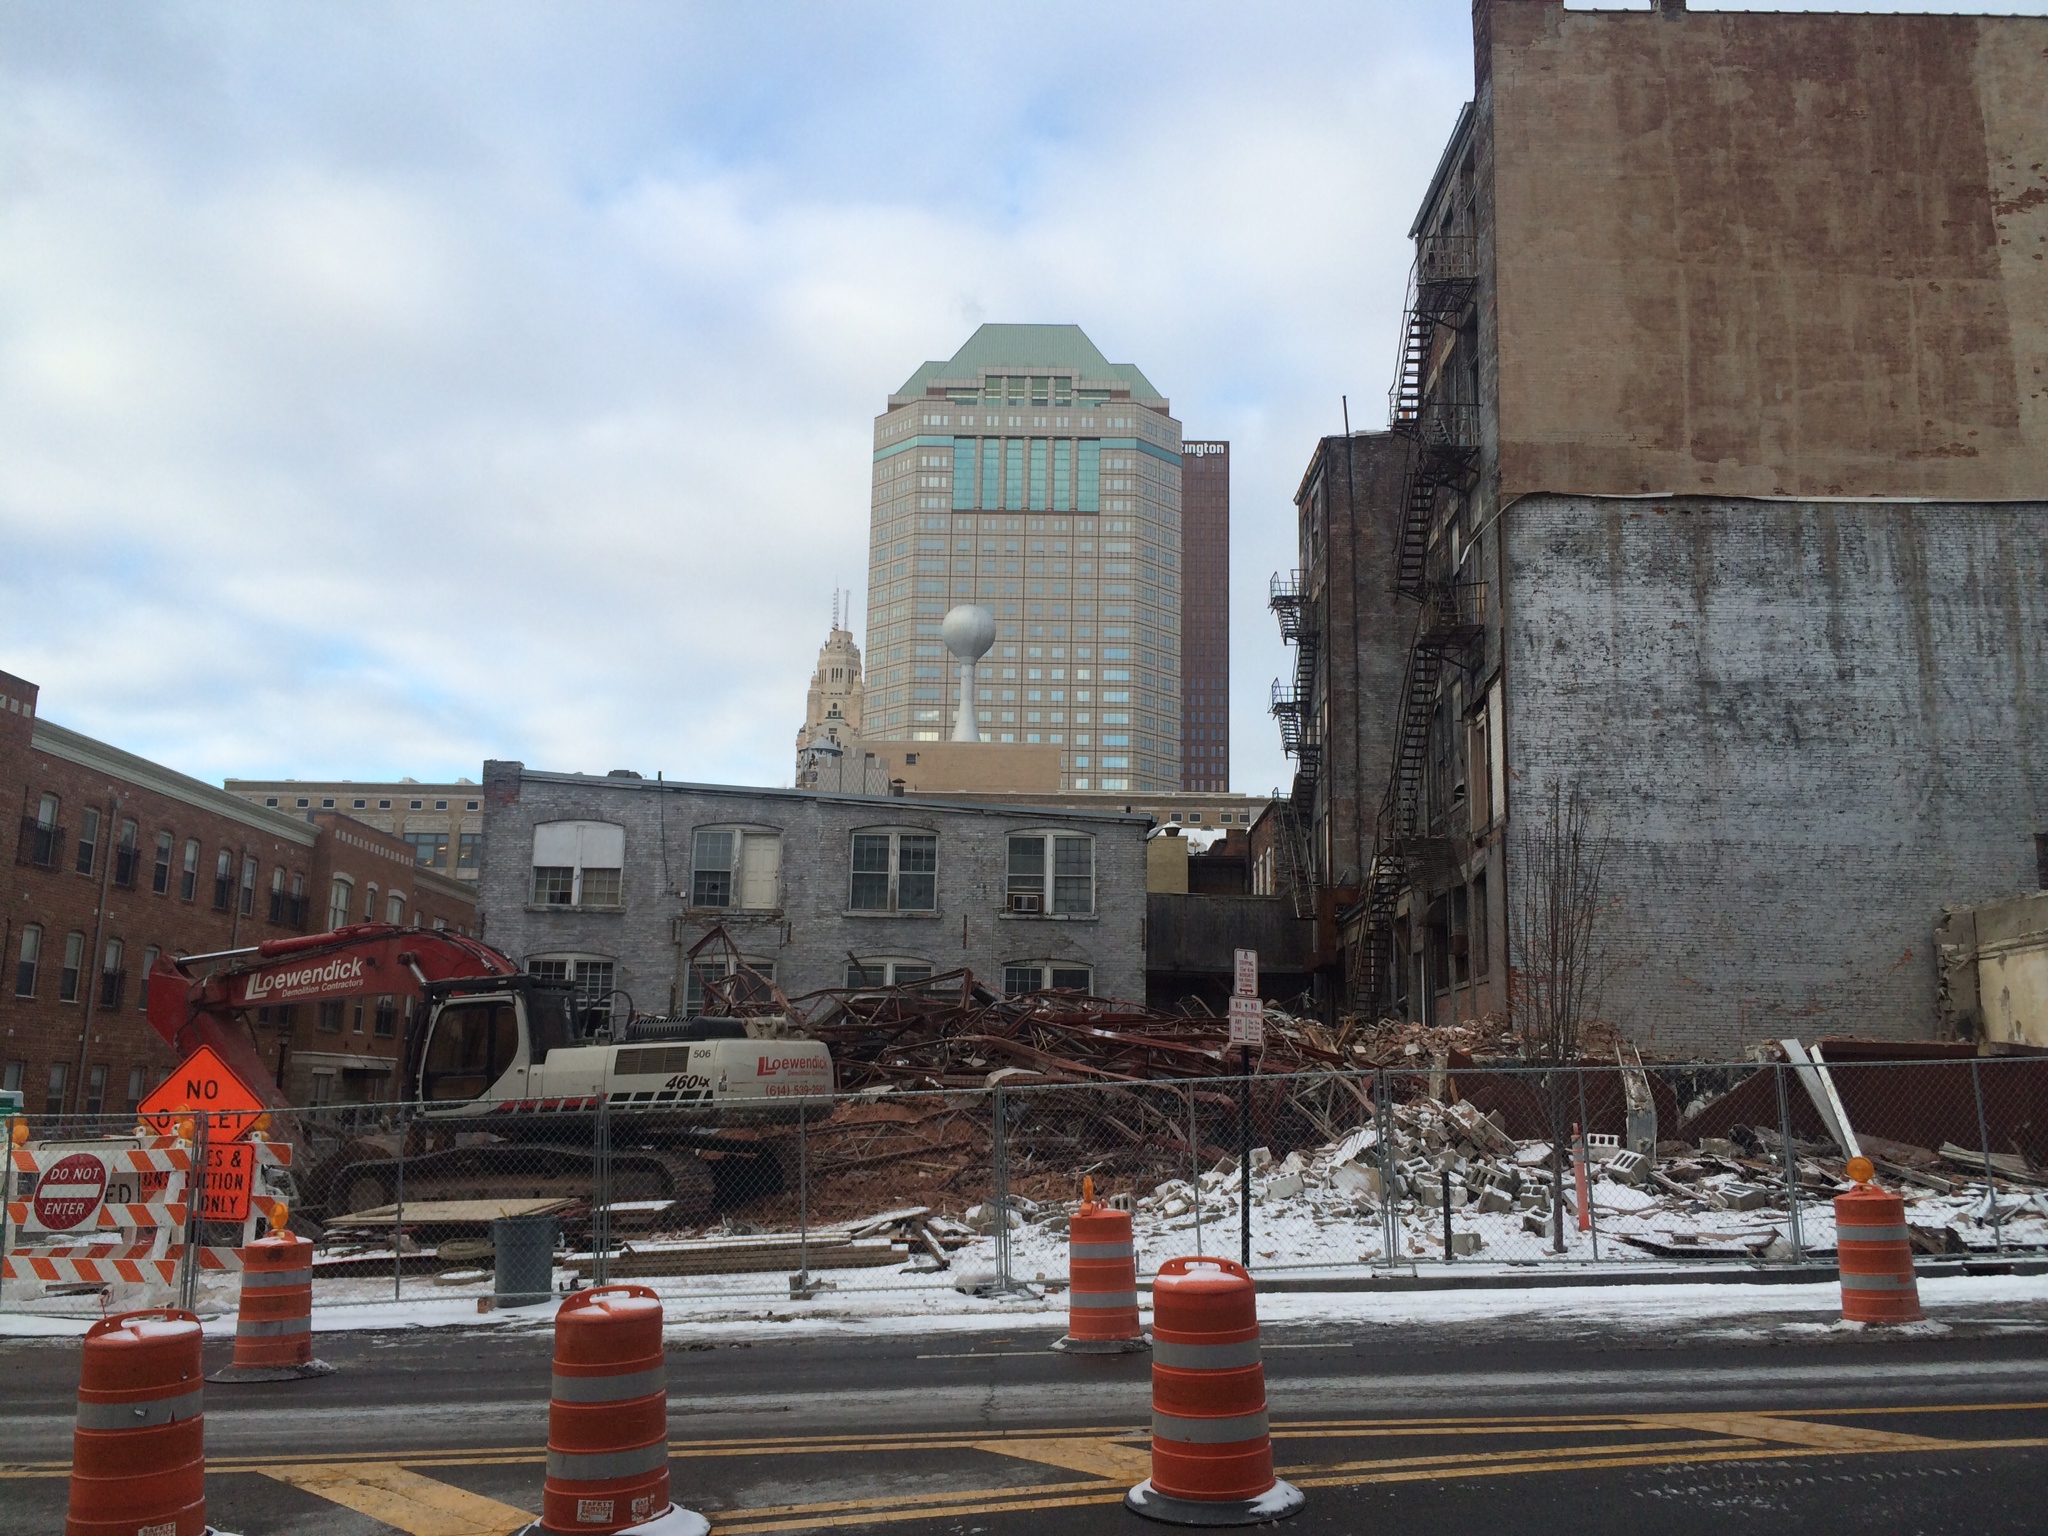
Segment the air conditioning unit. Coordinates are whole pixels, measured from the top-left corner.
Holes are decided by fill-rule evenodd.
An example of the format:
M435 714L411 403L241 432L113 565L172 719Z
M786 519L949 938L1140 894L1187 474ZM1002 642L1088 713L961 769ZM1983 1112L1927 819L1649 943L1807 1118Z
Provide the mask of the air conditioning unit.
M1042 895L1034 893L1018 893L1014 892L1009 894L1009 910L1015 913L1038 913L1042 911Z

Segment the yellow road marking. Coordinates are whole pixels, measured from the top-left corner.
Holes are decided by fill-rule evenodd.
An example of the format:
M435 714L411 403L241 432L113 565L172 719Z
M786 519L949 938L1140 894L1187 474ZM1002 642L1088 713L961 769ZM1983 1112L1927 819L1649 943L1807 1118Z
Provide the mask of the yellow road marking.
M1831 1451L1866 1450L1923 1450L1942 1447L1944 1441L1926 1436L1784 1418L1768 1414L1746 1413L1716 1413L1712 1414L1663 1414L1643 1416L1638 1422L1644 1427L1682 1428L1752 1440L1790 1444Z
M1406 1469L1480 1468L1519 1471L1518 1463L1534 1463L1561 1456L1599 1458L1657 1451L1681 1452L1690 1449L1725 1448L1732 1442L1726 1439L1690 1439L1663 1441L1503 1451L1473 1455L1448 1455L1364 1460L1327 1464L1312 1464L1280 1469L1285 1476L1295 1480L1297 1473L1327 1479L1346 1472L1378 1473ZM1760 1443L1752 1440L1736 1439L1732 1444L1746 1446Z
M1108 1479L1134 1483L1151 1475L1150 1451L1113 1441L1049 1437L1041 1438L978 1442L973 1448Z
M267 1468L264 1475L361 1513L412 1536L506 1536L532 1520L531 1513L409 1471L397 1464L301 1465Z

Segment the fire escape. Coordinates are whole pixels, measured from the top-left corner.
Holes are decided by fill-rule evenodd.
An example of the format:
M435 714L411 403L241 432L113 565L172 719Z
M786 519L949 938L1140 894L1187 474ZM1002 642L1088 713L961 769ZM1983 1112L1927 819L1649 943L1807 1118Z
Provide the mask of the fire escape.
M1395 592L1420 606L1404 672L1389 778L1375 826L1375 845L1361 896L1364 921L1348 979L1355 1009L1372 1014L1384 1005L1396 909L1427 836L1425 781L1431 730L1446 665L1461 665L1485 629L1484 585L1460 582L1432 541L1444 492L1465 492L1476 477L1479 443L1477 401L1446 399L1433 385L1431 370L1443 331L1455 329L1476 288L1476 241L1467 236L1420 236L1402 331L1401 351L1390 401L1392 429L1417 445L1403 497L1403 516L1394 562Z
M1279 726L1284 751L1298 762L1290 792L1278 809L1277 865L1297 918L1313 918L1316 878L1310 838L1317 790L1321 776L1323 744L1314 693L1321 638L1313 603L1304 592L1301 571L1284 576L1275 573L1269 586L1269 605L1277 617L1284 642L1295 647L1294 681L1274 680L1270 708Z

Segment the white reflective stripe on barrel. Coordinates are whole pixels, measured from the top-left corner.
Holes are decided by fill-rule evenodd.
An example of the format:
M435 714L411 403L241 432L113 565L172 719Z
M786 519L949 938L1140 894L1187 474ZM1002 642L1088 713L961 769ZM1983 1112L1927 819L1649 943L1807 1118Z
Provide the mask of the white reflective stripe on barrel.
M1861 1290L1896 1290L1914 1286L1915 1280L1911 1273L1904 1274L1866 1275L1842 1274L1839 1282L1844 1289Z
M669 1448L666 1439L648 1446L612 1453L573 1453L548 1449L545 1474L550 1478L587 1482L606 1481L650 1472L665 1466L669 1459Z
M1134 1258L1134 1243L1126 1242L1097 1243L1075 1242L1070 1244L1070 1257L1074 1259L1097 1260Z
M1172 1442L1198 1444L1228 1444L1264 1438L1269 1434L1267 1412L1263 1409L1251 1414L1211 1418L1188 1418L1168 1414L1155 1409L1152 1416L1152 1433L1155 1438Z
M568 1376L557 1373L552 1376L551 1397L554 1401L583 1404L641 1399L665 1391L665 1365L657 1365L649 1369L629 1374L584 1377Z
M1072 1307L1086 1309L1108 1309L1135 1308L1137 1304L1137 1294L1135 1290L1120 1292L1085 1292L1075 1291L1070 1293L1070 1303Z
M238 1337L252 1337L275 1336L310 1332L310 1316L298 1318L266 1321L238 1319L236 1333Z
M302 1286L310 1286L312 1278L311 1265L302 1268L287 1270L244 1270L241 1284L245 1288L288 1288Z
M1838 1242L1900 1243L1910 1242L1908 1228L1903 1224L1895 1226L1837 1226Z
M1257 1339L1225 1344L1186 1344L1159 1339L1155 1330L1153 1344L1153 1363L1171 1368L1197 1370L1233 1369L1261 1364L1260 1344Z
M124 1404L77 1402L76 1426L80 1429L98 1431L153 1428L199 1417L203 1412L204 1387L196 1387L189 1391L174 1397Z

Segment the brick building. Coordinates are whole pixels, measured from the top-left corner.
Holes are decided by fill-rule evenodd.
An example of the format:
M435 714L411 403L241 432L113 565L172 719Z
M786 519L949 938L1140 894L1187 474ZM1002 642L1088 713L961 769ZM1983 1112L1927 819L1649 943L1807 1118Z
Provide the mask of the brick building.
M473 884L478 877L482 835L481 788L463 778L451 783L423 783L406 777L394 782L362 781L243 780L225 779L225 790L262 806L302 817L318 812L337 812L401 838L410 846L419 866Z
M694 1014L702 999L701 976L685 971L685 953L716 926L725 926L747 961L794 996L819 988L908 982L966 967L990 985L1016 991L1066 985L1132 999L1145 995L1145 816L1040 807L999 808L930 800L657 782L624 772L601 777L542 772L495 760L485 764L485 852L481 910L485 938L530 971L575 982L594 1004Z
M1399 593L1408 635L1399 700L1364 730L1384 734L1387 784L1360 900L1349 912L1348 1007L1433 1020L1504 1006L1510 887L1553 789L1582 794L1612 839L1604 889L1608 1016L1659 1050L1727 1056L1782 1033L1928 1036L1937 1020L1933 929L1941 909L2017 893L2036 880L2034 845L2048 818L2048 176L2048 18L1688 12L1680 0L1640 13L1570 11L1556 0L1481 0L1474 6L1475 88L1409 230L1416 252L1391 422L1415 453L1392 507L1400 532L1377 585Z
M362 841L378 840L377 865L331 828L266 808L41 718L37 685L0 672L0 793L18 806L14 860L0 936L7 967L0 989L0 1085L23 1090L33 1111L124 1114L174 1065L173 1054L148 1026L144 1013L146 977L160 953L199 954L242 947L327 926L324 896L340 877L405 895L412 920L473 925L471 892L449 880L377 878L395 846L404 865L411 849L365 827ZM294 1027L310 1037L314 1019L259 1021L258 1048L269 1063L288 1062Z

